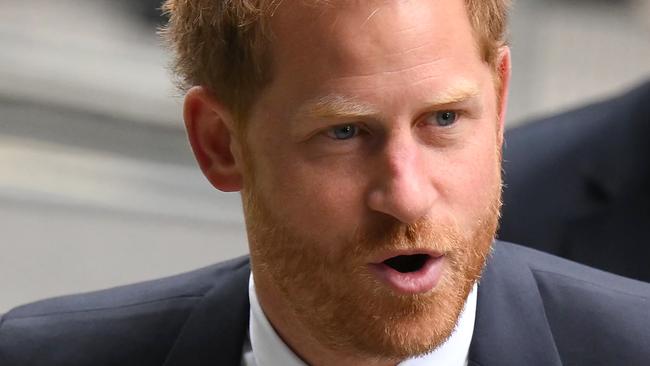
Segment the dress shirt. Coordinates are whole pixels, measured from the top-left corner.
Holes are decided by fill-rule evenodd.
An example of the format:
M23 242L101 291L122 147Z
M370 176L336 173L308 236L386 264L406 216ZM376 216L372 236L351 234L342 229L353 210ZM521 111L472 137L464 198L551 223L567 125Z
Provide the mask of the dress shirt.
M266 317L258 301L252 273L249 280L250 320L248 339L243 349L242 366L306 366L306 363L299 358L282 340L275 331ZM405 360L399 363L398 366L435 366L439 365L450 366L467 366L469 349L472 338L476 313L477 295L477 288L475 284L467 299L458 321L457 326L448 340L430 353Z

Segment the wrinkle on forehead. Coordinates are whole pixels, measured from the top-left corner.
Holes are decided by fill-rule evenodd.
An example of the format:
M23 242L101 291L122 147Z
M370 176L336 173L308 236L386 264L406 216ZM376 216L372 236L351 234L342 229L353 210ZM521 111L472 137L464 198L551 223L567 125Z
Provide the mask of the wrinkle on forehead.
M383 76L390 76L398 74L402 74L406 81L415 83L423 80L441 76L442 72L431 73L431 70L437 70L436 66L440 65L443 61L439 59L418 63L411 65L401 65L398 67L391 68L378 72ZM349 75L343 74L337 79L353 78L375 77L378 73L372 70L366 72L361 70L360 70ZM420 73L427 73L427 77L424 79Z

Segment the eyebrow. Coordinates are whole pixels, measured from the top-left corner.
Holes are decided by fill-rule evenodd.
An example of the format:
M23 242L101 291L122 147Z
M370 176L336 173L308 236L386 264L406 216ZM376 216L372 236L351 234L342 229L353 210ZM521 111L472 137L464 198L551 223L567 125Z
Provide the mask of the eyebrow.
M378 115L380 111L369 104L361 102L355 98L339 94L330 94L325 96L313 99L305 103L298 111L297 115L318 118L343 118L371 116Z
M459 103L475 97L480 94L480 90L478 86L472 83L466 81L462 81L447 89L446 89L439 93L434 94L432 98L427 101L426 105L430 107L442 106L450 104Z
M303 117L307 117L329 119L338 119L368 117L376 116L380 114L380 110L370 104L362 102L353 97L340 94L330 94L325 96L319 97L308 101L299 109L295 115ZM439 107L446 105L463 102L476 96L480 93L479 89L475 84L467 82L459 82L453 86L433 95L424 102L424 109L433 110Z

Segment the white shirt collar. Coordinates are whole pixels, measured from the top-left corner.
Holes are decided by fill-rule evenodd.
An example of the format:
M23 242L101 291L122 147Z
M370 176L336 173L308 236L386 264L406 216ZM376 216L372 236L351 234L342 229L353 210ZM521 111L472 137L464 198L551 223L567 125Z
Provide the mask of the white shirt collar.
M249 324L249 337L252 350L245 347L242 360L242 366L307 366L304 362L281 340L267 319L258 301L252 273L249 280L250 319ZM475 284L467 299L458 321L456 328L448 340L435 350L425 355L403 361L397 366L421 366L430 365L467 366L470 345L473 334L476 313L477 295L477 288Z

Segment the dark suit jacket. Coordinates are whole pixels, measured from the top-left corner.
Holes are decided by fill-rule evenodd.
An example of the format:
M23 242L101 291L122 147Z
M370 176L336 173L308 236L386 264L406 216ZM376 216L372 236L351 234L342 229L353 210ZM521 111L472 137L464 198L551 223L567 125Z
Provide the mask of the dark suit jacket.
M505 184L503 214L499 239L515 242L625 276L650 281L650 81L616 98L528 124L507 132L504 153Z
M248 296L249 260L241 258L175 277L91 293L46 300L14 309L2 317L0 327L0 366L58 365L67 366L88 365L151 366L239 365L247 332L249 312ZM529 249L506 243L496 243L494 254L490 259L478 288L477 318L469 357L471 366L638 365L650 365L650 285L609 274Z

